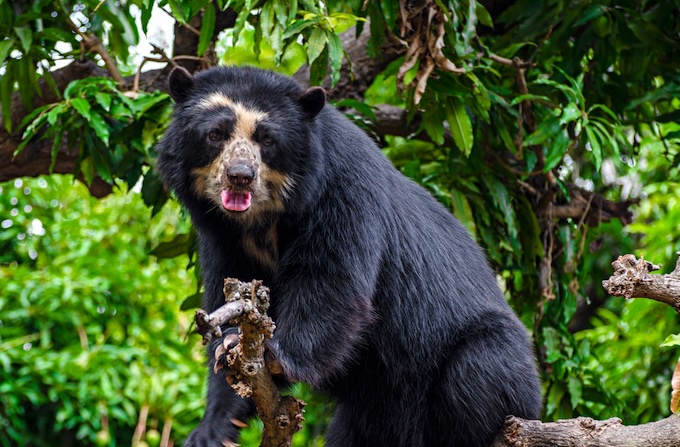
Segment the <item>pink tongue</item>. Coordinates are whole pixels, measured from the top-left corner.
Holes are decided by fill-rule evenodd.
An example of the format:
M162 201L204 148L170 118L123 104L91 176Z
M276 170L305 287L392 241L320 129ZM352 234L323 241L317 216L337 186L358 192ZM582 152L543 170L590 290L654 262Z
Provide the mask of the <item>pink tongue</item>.
M247 191L243 192L234 191L228 190L221 190L221 196L222 204L225 209L232 211L240 211L238 212L246 211L251 205L251 193Z

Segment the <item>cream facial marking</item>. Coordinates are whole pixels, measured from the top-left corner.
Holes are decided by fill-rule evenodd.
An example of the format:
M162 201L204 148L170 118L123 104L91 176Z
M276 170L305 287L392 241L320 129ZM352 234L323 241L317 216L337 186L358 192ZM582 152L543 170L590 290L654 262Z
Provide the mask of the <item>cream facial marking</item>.
M203 109L210 109L220 107L228 107L232 109L236 117L236 125L234 132L234 137L251 138L258 123L268 116L266 113L247 107L240 103L232 101L230 98L220 93L213 93L199 101L198 106Z

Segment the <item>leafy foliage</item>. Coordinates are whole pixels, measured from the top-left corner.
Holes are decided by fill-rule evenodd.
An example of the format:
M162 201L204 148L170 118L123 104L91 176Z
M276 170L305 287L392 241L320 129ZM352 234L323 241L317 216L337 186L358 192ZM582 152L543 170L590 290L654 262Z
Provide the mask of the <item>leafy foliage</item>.
M105 53L95 48L80 49L80 42L99 40L124 76L135 74L140 63L131 50L148 34L151 20L161 7L196 39L193 56L203 68L218 63L254 64L291 74L306 63L311 84L339 84L345 66L351 77L356 69L342 45L342 32L370 31L367 53L386 62L362 99L346 99L336 104L380 139L385 153L404 174L423 185L457 216L485 248L512 305L533 332L545 385L545 419L567 418L579 414L603 418L619 415L632 424L665 416L673 348L657 349L666 336L680 332L676 319L658 304L608 300L599 283L611 273L609 263L620 254L637 250L670 268L680 247L677 235L680 114L679 1L635 1L531 2L424 1L208 0L121 1L77 0L14 2L0 0L0 96L4 127L11 131L11 95L32 113L21 124L24 152L39 138L53 141L52 157L58 157L62 140L78 154L75 171L88 184L95 178L129 189L141 181L143 202L165 217L167 196L153 170L153 147L169 115L169 99L160 92L145 92L113 77L75 80L53 102L31 110L44 84L58 91L51 70L59 63L87 56L103 64ZM38 228L31 215L17 211L0 236L0 261L8 266L1 281L16 289L12 309L27 318L32 301L44 293L33 291L36 268L55 296L66 286L49 278L76 278L66 259L91 270L90 285L78 285L90 307L69 301L58 309L79 314L89 340L102 332L86 328L102 319L95 311L101 300L96 278L109 278L113 272L86 261L92 250L73 241L53 254L56 264L43 263L34 253L49 249L48 236L63 224L55 211L40 221L51 229L42 238L26 237L27 230ZM153 253L170 270L188 252L190 267L196 263L191 230L183 223L177 231L153 238ZM55 430L76 428L83 440L99 430L100 408L92 406L85 418L69 412ZM397 135L380 133L380 106L387 104L406 111L408 129ZM328 416L309 407L306 433L296 439L316 439ZM108 417L128 428L142 400L130 398L128 408ZM35 355L11 344L12 359L33 375ZM32 385L13 376L9 386L22 385L36 409L47 402ZM200 299L200 284L174 288L190 295L182 308L194 307ZM14 343L43 333L28 324L12 333ZM6 209L15 209L21 195L6 185L15 195L2 196ZM634 223L626 227L629 217L622 209L639 200ZM142 356L128 352L124 364L143 365ZM134 326L149 316L132 305ZM255 443L257 429L244 433L244 444ZM232 13L233 26L218 34L227 14ZM92 376L85 389L104 387ZM178 317L169 310L163 320L170 325ZM174 349L171 336L153 333ZM114 341L130 344L133 332ZM585 198L583 209L574 211L578 198ZM20 414L7 415L23 427ZM133 268L122 264L117 274ZM141 253L135 264L145 265Z
M187 228L188 223L175 206L168 206L149 223L148 210L137 193L120 192L102 201L94 200L83 187L66 178L57 176L1 184L0 215L9 216L2 222L0 281L0 316L0 445L52 445L55 438L71 439L81 445L92 445L98 432L110 432L112 445L129 443L142 407L149 407L149 421L161 427L166 420L173 421L174 437L185 436L201 416L201 400L193 397L201 394L204 383L202 374L196 374L195 337L189 345L182 340L188 330L187 318L179 318L176 308L181 288L191 282L178 262L155 263L148 255L149 247L167 235L169 227Z

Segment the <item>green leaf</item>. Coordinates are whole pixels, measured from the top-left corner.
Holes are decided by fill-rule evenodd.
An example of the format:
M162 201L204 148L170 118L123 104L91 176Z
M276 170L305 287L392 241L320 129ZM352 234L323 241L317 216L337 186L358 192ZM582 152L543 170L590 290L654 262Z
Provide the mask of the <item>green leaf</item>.
M183 2L179 2L176 0L169 0L168 3L172 12L174 17L181 23L188 23L189 7L187 3L186 7Z
M197 55L202 56L209 47L215 29L216 13L212 3L208 3L205 8L201 25L201 28L197 50Z
M550 79L540 78L534 81L535 84L539 84L548 85L562 92L567 98L571 102L581 105L584 103L582 95L578 92L568 86L562 84Z
M474 141L472 123L463 103L457 97L450 97L447 102L445 110L446 117L453 138L456 145L467 158L470 155Z
M50 89L55 96L55 97L59 98L63 97L60 90L57 86L53 76L51 72L49 71L44 71L43 74L43 79ZM46 68L47 70L47 67L43 67Z
M335 103L335 107L340 108L345 107L354 109L372 120L376 120L376 116L373 110L372 106L364 102L354 99L344 99Z
M329 32L327 33L328 41L329 55L331 70L331 74L332 86L335 86L339 80L341 75L340 71L342 64L344 52L341 41L335 33Z
M553 67L560 73L568 80L571 85L572 89L575 93L577 95L577 99L576 103L583 107L585 106L585 99L582 92L583 88L583 79L584 73L581 73L578 80L571 77L562 69L556 65Z
M80 85L81 81L75 80L70 82L64 90L63 97L64 95L64 99L70 99L73 93L78 90L81 86Z
M298 12L298 1L296 0L290 0L286 3L288 3L288 17L286 23L284 26L291 23L295 18Z
M83 98L75 98L71 100L70 99L70 103L76 111L88 121L91 121L91 107L88 101Z
M547 146L547 151L548 150L545 161L545 165L542 172L548 172L554 168L563 160L564 156L569 148L570 141L566 131L560 131L553 140L553 144Z
M17 147L13 155L16 156L36 134L38 130L42 127L47 119L47 114L43 112L47 109L45 108L41 108L42 110L40 114L30 123L24 132L22 136L22 141ZM45 107L49 108L51 105Z
M21 43L24 55L26 55L30 50L32 42L32 32L29 26L23 26L21 27L15 27L14 30L16 34L19 38Z
M529 94L525 94L516 97L511 101L510 105L513 106L518 104L526 100L529 101L539 100L544 102L549 103L551 102L550 98L547 97L543 95Z
M169 101L169 97L166 93L156 92L152 94L148 94L144 93L135 99L128 102L128 103L136 118L140 119L151 109L158 104L165 101Z
M55 135L51 152L51 160L49 168L49 173L51 174L56 164L58 154L61 144L63 136L65 130L63 127L58 129L56 135Z
M82 160L79 166L80 170L87 185L91 185L96 171L95 167L94 162L90 155Z
M600 143L597 139L595 133L591 127L587 126L586 125L585 129L587 137L593 157L594 162L596 171L599 171L601 166L602 160L602 148Z
M588 115L590 116L594 111L598 110L602 110L606 114L611 117L613 122L615 123L619 123L619 119L616 115L610 108L603 104L596 104L594 105L588 109L587 114Z
M582 403L582 391L583 385L580 379L572 375L569 378L568 382L568 386L570 397L570 401L572 409L575 409L578 405Z
M106 148L102 146L101 142L95 139L93 133L85 131L83 133L85 142L90 154L90 157L94 165L95 171L103 180L109 183L113 181L110 168L111 162L109 153Z
M143 1L140 7L141 11L141 20L142 30L144 34L148 34L148 24L151 18L154 5L154 2L148 1Z
M562 129L559 118L555 116L551 116L542 122L541 122L534 133L530 134L523 142L523 146L529 146L541 144L551 138L555 137Z
M67 31L64 29L53 27L48 27L43 29L36 32L34 36L35 41L42 39L49 40L55 42L69 42L73 44L77 45L76 34L72 32Z
M155 214L167 200L168 196L164 191L163 182L157 174L155 170L151 170L145 174L142 186L141 194L145 204L148 206L153 206L152 214Z
M590 124L595 132L597 136L602 143L608 143L610 148L612 149L612 152L618 156L620 151L618 144L615 137L608 130L599 118L591 118ZM610 123L605 123L608 125Z
M30 71L35 69L33 66L32 60L28 57L23 57L20 59L16 60L18 67L18 74L17 78L20 98L25 107L32 110L32 106L34 95L33 87L29 80L31 76Z
M271 45L275 53L274 58L276 64L280 64L283 53L283 42L281 38L282 33L284 29L277 23L276 23L269 38L269 42Z
M8 133L12 133L11 108L11 98L13 89L14 79L15 64L8 63L5 67L5 73L0 79L0 100L4 126Z
M421 178L421 164L419 159L414 159L416 160L411 160L404 164L402 168L402 173L406 176L414 180L415 181L419 181Z
M386 23L389 30L393 29L395 27L397 18L399 14L399 2L392 0L380 0L380 6Z
M183 311L201 307L202 303L202 293L198 292L185 298L180 307L180 310L184 310Z
M328 68L328 49L324 47L323 51L310 67L310 85L320 85L323 81L326 75Z
M55 104L50 104L43 106L33 110L30 114L23 118L18 128L22 129L30 123L35 120L38 115L45 112L45 111L55 107Z
M494 28L492 17L488 11L480 2L476 2L476 13L479 23L490 28Z
M94 95L96 101L105 111L109 112L111 104L113 97L111 94L99 92L95 92Z
M282 36L282 39L287 39L293 36L299 34L303 30L318 22L315 20L299 19L295 21L291 25L286 28Z
M517 220L512 205L511 199L507 189L504 184L495 177L490 175L484 176L484 181L488 188L491 194L492 200L498 210L502 212L512 245L519 248Z
M93 112L90 116L90 120L89 122L90 126L95 132L99 139L103 141L105 145L109 144L110 129L105 120L100 114Z
M680 346L680 334L673 334L668 336L660 346L663 347Z
M325 48L328 37L327 33L321 28L318 27L313 29L309 38L307 48L308 63L312 65L321 54Z
M440 146L444 144L445 138L444 140L445 129L441 117L441 109L435 105L429 107L425 107L422 117L422 125L428 135L434 143Z
M150 254L160 258L173 258L188 253L194 240L191 236L191 233L177 234L171 241L166 241L160 243L150 251Z
M286 28L288 17L288 13L286 5L287 2L282 0L273 0L273 6L275 13L275 15L279 25L284 29Z
M259 17L260 27L262 34L266 36L270 35L272 29L274 24L273 17L274 12L272 2L268 2L263 5Z
M559 123L563 126L568 123L577 120L583 116L580 110L575 103L570 103L565 107L563 108L561 116Z
M57 104L53 104L51 109L47 114L47 121L50 126L54 126L62 113L68 108L64 103L59 103Z
M11 39L5 40L0 41L0 63L2 63L5 59L9 53L14 44L14 40L12 37Z

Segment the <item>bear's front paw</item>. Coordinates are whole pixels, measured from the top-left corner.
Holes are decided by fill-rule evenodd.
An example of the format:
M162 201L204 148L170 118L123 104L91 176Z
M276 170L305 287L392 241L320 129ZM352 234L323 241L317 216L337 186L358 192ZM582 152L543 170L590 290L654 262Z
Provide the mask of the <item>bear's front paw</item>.
M237 434L236 430L227 430L223 427L212 427L208 424L201 423L196 429L192 431L184 443L184 447L235 447L238 445L235 441Z
M213 367L213 371L216 375L221 369L226 368L227 374L227 379L229 383L233 380L233 371L229 367L227 360L227 356L230 350L234 348L238 343L239 334L229 334L222 338L220 343L216 347L214 356L215 360Z

